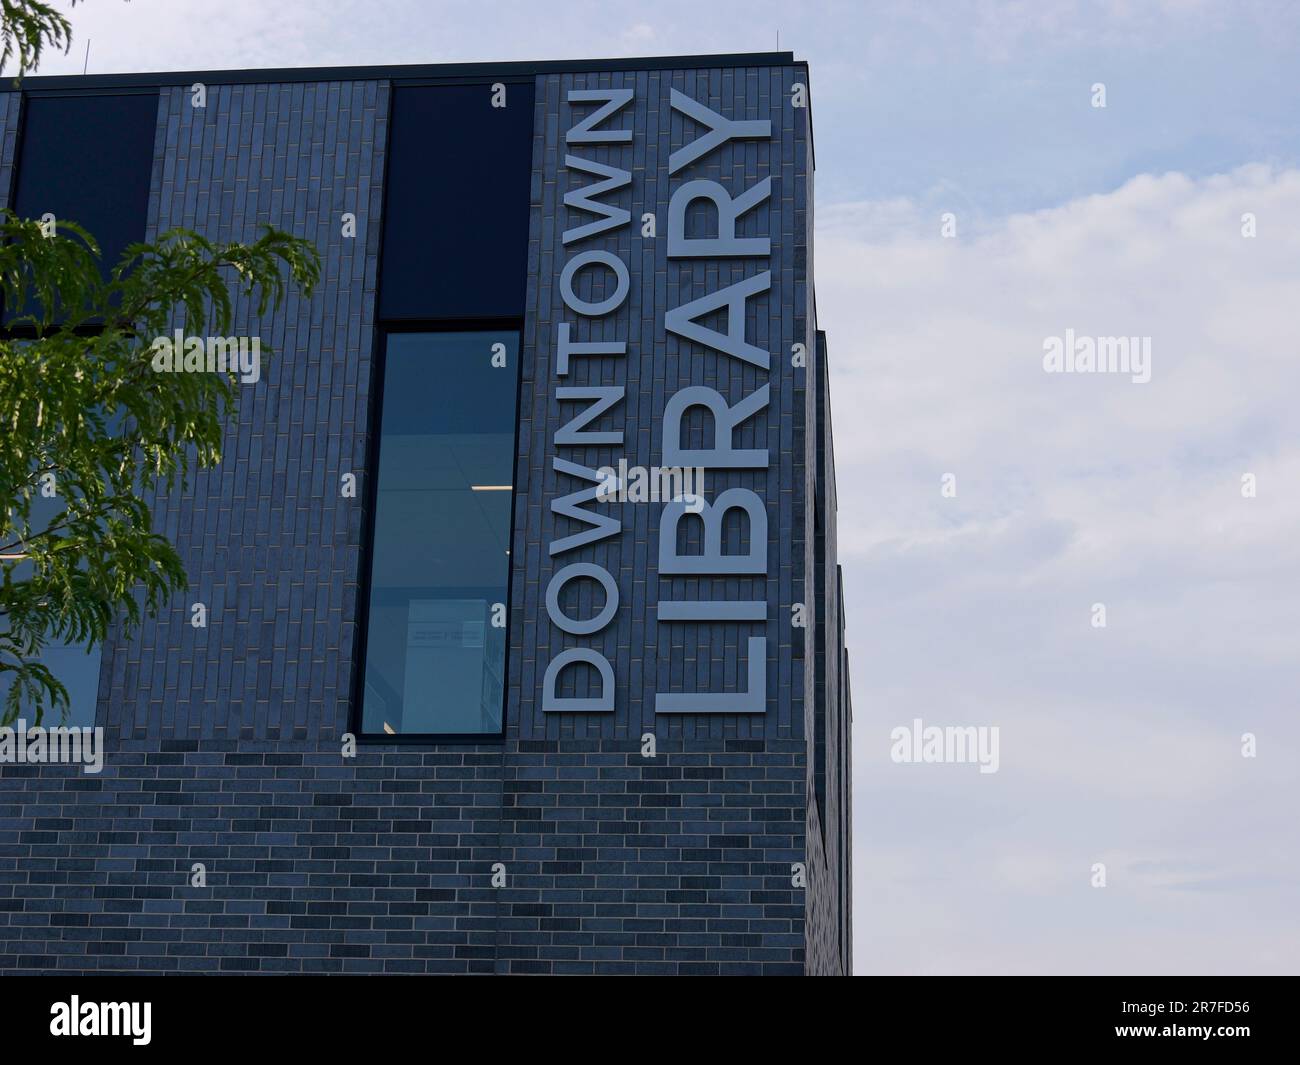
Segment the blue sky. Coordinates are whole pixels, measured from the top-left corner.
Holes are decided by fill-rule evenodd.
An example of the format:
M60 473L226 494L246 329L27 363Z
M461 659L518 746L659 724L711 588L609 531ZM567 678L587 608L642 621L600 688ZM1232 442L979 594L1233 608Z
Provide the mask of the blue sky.
M785 47L809 61L818 163L816 274L820 323L829 332L844 566L855 705L856 964L859 972L1294 972L1300 967L1297 668L1300 663L1300 442L1296 324L1300 298L1300 5L1256 2L788 3L436 3L423 0L228 0L218 5L165 0L92 0L73 11L79 38L71 57L48 60L42 73L80 72L87 35L92 72L751 51ZM930 724L999 726L1002 768L989 776L962 765L894 765L889 730L918 716ZM1152 338L1152 381L1043 373L1043 340L1065 332ZM957 238L940 237L941 213L957 216ZM1108 628L1090 626L1093 603L1107 604ZM1241 757L1242 733L1257 736L1258 757ZM1089 106L1095 82L1106 84L1106 109ZM1107 864L1107 887L1089 885L1096 862ZM943 474L956 476L957 497L940 496ZM1256 217L1257 237L1241 236L1245 213ZM1239 489L1248 472L1259 486L1250 500Z
M1248 161L1295 162L1300 103L1295 74L1300 43L1300 8L1257 4L1056 4L836 5L817 37L817 46L798 49L810 59L819 139L820 193L830 199L914 197L952 188L982 213L997 214L1052 206L1070 198L1112 190L1137 173L1179 170L1194 176L1222 172ZM1097 81L1107 85L1106 110L1079 106ZM852 11L851 29L840 42L836 22ZM921 17L922 8L951 14Z

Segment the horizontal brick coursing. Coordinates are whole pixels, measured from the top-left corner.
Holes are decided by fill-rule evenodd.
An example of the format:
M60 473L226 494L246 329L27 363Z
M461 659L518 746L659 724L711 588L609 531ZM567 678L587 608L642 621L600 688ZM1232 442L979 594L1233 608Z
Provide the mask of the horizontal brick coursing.
M801 973L804 907L788 873L802 849L802 825L795 801L805 775L801 745L787 740L758 751L747 741L664 742L653 759L642 759L638 744L614 741L544 742L405 751L362 747L355 760L341 758L338 748L289 742L169 741L111 751L102 774L91 776L70 767L4 766L0 771L0 971L524 973ZM194 862L206 866L206 887L190 886ZM504 863L505 887L493 887L493 865Z

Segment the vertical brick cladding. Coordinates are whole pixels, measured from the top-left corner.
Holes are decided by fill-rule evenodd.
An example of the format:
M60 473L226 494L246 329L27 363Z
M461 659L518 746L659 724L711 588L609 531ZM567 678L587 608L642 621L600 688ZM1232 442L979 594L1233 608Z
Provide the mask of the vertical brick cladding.
M274 351L259 385L241 387L239 416L220 466L194 476L191 491L157 494L154 521L181 549L190 581L190 594L127 641L114 641L101 682L101 723L129 738L330 739L346 730L361 529L361 507L340 495L340 474L365 468L364 436L371 379L374 304L388 88L377 82L324 82L303 84L212 85L204 108L193 107L189 88L162 89L150 200L148 240L173 227L194 228L212 241L256 240L265 223L314 240L322 255L322 285L309 301L291 291L279 311L261 320L246 299L236 308L235 332L261 338ZM207 630L190 625L190 603L207 607ZM357 215L357 237L342 236L344 211Z
M791 107L791 90L802 69L783 67L554 74L538 77L516 517L503 846L512 884L503 892L502 971L520 972L803 973L805 892L791 885L791 863L805 861L806 763L803 631L790 626L791 604L803 601L810 556L804 525L810 450L803 371L790 367L791 344L813 345L807 306L807 111ZM587 483L553 471L553 457L590 466L663 464L663 404L687 384L708 384L734 404L767 383L770 405L736 433L736 447L769 449L767 471L708 471L708 498L731 486L750 487L766 500L769 521L767 577L684 578L658 576L659 503L597 505L623 522L620 533L551 558L548 545L579 527L551 512L550 503ZM772 198L742 218L737 235L772 237L770 260L667 260L669 194L687 179L712 178L736 196L770 174ZM664 329L665 311L767 269L772 271L771 291L750 301L746 338L772 354L770 373L671 336ZM610 626L591 637L568 637L549 622L543 600L552 573L571 562L595 562L615 577L620 605ZM548 662L569 646L592 646L609 658L616 681L614 713L542 713L540 686ZM624 305L602 319L577 316L562 304L560 272L572 254L596 248L612 251L630 267L632 289ZM565 208L563 194L595 179L564 167L565 152L632 172L632 185L604 199L631 212L631 224L564 247L561 233L592 216ZM759 715L655 715L655 692L746 690L747 636L768 638L766 713ZM731 119L771 119L771 139L730 142L669 179L669 154L700 136L702 128L669 107L672 87ZM625 384L625 399L590 428L623 432L621 446L554 446L554 433L580 408L556 403L555 386ZM567 146L564 135L594 105L569 106L570 89L632 88L633 100L608 126L633 130L632 144ZM768 600L766 624L661 624L655 617L659 599ZM573 341L627 341L626 357L571 358L567 377L554 374L557 328L568 322ZM612 277L588 270L576 280L579 296L597 301L612 293ZM592 617L602 595L588 584L564 606L573 617ZM592 695L599 681L571 669L560 695ZM687 446L707 447L713 431L700 420L686 423ZM641 216L656 213L658 236L642 238ZM644 733L656 734L657 757L640 757ZM703 236L707 220L691 217L688 232ZM738 551L738 531L730 529L728 551Z
M0 206L10 207L10 198L13 187L14 166L17 146L18 127L21 108L21 94L17 92L5 91L0 93Z
M807 809L808 866L807 971L815 975L849 975L851 971L851 853L849 825L851 814L851 712L844 641L844 617L837 554L837 496L825 333L816 333L815 441L815 497L822 524L820 559L814 559L821 570L816 606L820 626L812 674L814 699L808 734L809 753L808 782L810 799ZM815 801L816 747L814 741L813 718L820 715L824 729L822 802Z

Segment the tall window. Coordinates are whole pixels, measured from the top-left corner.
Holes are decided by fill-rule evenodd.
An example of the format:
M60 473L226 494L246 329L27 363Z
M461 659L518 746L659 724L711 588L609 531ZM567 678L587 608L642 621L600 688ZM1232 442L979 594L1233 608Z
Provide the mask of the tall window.
M106 275L129 244L145 239L159 100L156 88L119 94L65 95L36 91L25 97L17 154L18 168L11 206L24 218L39 218L46 213L81 224L95 237L101 250L101 269ZM70 704L67 716L46 714L42 725L94 726L102 649L50 639L38 656L67 690ZM33 501L29 532L42 532L64 512L64 501L39 495ZM10 568L13 581L31 579L31 565L18 545L0 563L0 569ZM0 322L8 326L16 313L39 310L34 300L25 307L7 307L0 315ZM8 673L0 671L0 707L11 683ZM35 718L29 709L24 718L30 728Z
M364 622L363 734L436 736L500 734L502 723L519 364L517 332L392 332L385 336L367 612Z

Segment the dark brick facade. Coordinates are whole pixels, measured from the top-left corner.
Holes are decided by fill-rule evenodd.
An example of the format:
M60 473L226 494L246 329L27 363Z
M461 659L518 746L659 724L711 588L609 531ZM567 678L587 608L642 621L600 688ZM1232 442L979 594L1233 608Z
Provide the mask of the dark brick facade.
M190 106L189 76L161 86L148 237L180 224L216 239L251 239L263 221L315 238L323 253L324 281L311 300L294 299L270 321L240 320L276 351L262 386L248 391L222 466L197 477L188 493L156 500L156 522L182 549L191 591L129 639L110 639L102 659L98 719L108 735L105 770L96 777L73 767L0 766L0 971L773 974L848 972L848 703L834 539L834 473L825 367L811 296L811 112L790 103L808 70L785 57L729 57L714 64L537 72L505 737L495 744L360 744L354 759L340 755L350 719L366 496L339 498L341 473L366 473L379 246L383 197L390 77L212 83L205 110ZM715 473L708 494L739 484L761 491L770 514L767 577L675 580L700 598L768 600L765 624L659 624L654 609L670 583L655 571L660 506L622 505L622 534L554 560L545 545L563 532L547 504L574 487L552 470L554 428L565 421L552 395L553 334L563 312L557 292L569 88L633 87L633 145L587 153L633 171L621 205L667 220L668 191L685 177L710 177L738 192L770 173L772 199L745 218L741 232L772 236L772 288L747 336L773 354L770 374L696 357L662 328L665 309L753 273L740 263L669 263L663 235L643 240L636 224L592 245L616 249L633 267L629 304L579 339L626 338L627 358L578 365L567 384L626 382L628 394L608 427L627 426L622 448L569 448L562 457L587 464L658 462L664 396L684 384L705 382L735 400L769 383L771 405L737 434L736 446L771 450L769 470ZM539 692L546 661L564 645L541 604L552 571L571 561L600 561L617 579L622 599L615 621L596 638L618 677L614 714L541 713ZM654 692L745 688L745 634L767 635L767 707L764 715L655 715ZM666 158L700 132L668 107L671 86L729 117L771 119L771 140L727 145L670 181ZM0 191L13 171L17 94L1 93ZM820 621L795 628L791 608L803 602ZM208 606L207 629L188 625L193 602ZM357 238L340 237L342 212L358 215ZM206 887L190 886L193 864L206 866ZM808 366L792 367L791 349L803 343ZM655 756L642 755L645 734L655 734ZM816 800L822 751L824 807Z

